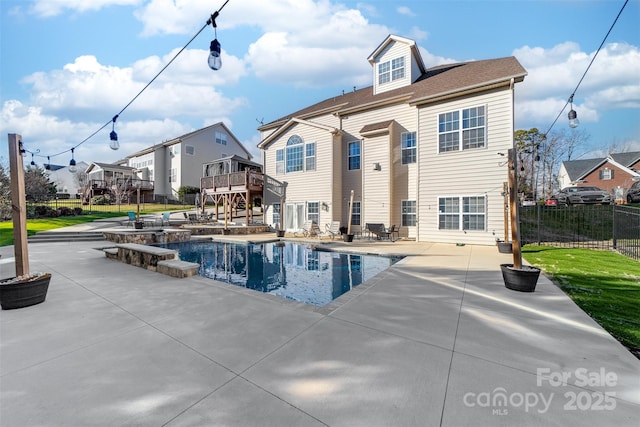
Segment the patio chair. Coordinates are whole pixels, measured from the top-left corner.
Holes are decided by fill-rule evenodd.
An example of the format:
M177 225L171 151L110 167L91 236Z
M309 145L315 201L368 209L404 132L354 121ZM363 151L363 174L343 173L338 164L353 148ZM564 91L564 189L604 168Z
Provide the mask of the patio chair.
M384 224L380 223L368 223L367 226L368 232L369 230L370 235L375 236L377 240L381 240L384 236L385 238L386 230Z
M311 221L306 221L303 225L301 231L298 231L294 232L294 236L298 238L298 233L302 234L303 237L316 237L318 234L319 228L315 222Z
M318 234L318 237L321 238L325 236L330 236L332 240L337 236L341 236L340 227L340 222L338 221L332 221L331 224L325 224L325 231L321 233Z
M161 225L166 225L164 224L170 225L170 212L163 212L161 218Z
M399 227L396 225L392 225L390 228L386 229L384 233L383 233L385 238L391 241L396 241L392 239L394 234L398 237L397 238L396 240L399 240Z
M134 212L127 212L128 218L126 225L127 227L132 226L136 221L136 213Z

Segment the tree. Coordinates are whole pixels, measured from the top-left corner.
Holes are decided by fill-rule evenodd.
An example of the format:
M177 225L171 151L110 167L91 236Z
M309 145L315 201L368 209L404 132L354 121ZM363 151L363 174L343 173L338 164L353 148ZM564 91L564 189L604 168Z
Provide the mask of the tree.
M532 128L528 130L515 130L514 139L518 156L519 167L518 176L518 193L532 196L537 200L537 175L535 169L535 164L540 158L539 150L541 145L545 139L545 135L541 134L537 128Z
M4 220L11 219L12 215L11 206L11 195L10 178L7 172L7 169L4 163L4 158L3 161L0 161L0 220Z
M37 202L50 200L56 193L56 185L49 180L49 176L46 174L44 169L36 165L37 166L28 166L25 171L25 192L27 200Z

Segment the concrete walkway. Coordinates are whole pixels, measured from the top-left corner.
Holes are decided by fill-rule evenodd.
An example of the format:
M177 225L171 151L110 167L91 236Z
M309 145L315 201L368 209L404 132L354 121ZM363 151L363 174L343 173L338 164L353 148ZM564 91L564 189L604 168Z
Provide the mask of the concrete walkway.
M334 243L356 251L413 254L323 309L319 309L203 278L176 279L106 259L95 247L106 246L100 242L44 243L30 245L31 271L47 271L53 274L47 300L38 306L0 312L0 426L440 426L484 425L631 426L640 418L640 361L609 335L546 278L541 276L535 293L520 293L505 289L498 264L511 261L511 255L499 254L495 247L376 242ZM12 247L0 247L0 277L13 276Z

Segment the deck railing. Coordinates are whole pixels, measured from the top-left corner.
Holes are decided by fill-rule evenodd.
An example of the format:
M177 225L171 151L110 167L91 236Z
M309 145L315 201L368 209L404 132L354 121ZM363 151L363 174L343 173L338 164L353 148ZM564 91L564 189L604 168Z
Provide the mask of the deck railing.
M244 171L206 177L201 178L201 190L213 190L213 192L225 192L227 191L243 189L255 191L261 191L264 186L264 173L247 170Z

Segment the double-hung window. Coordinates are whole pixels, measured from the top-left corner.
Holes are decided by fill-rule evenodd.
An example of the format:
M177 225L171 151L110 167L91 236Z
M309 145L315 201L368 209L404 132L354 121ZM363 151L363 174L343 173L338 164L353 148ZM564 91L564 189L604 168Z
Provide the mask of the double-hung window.
M215 134L215 140L217 144L223 145L227 145L227 136L226 134L222 132L216 131Z
M352 212L351 225L360 225L361 223L361 202L359 201L354 201L353 204Z
M276 174L284 174L285 172L285 164L284 160L285 150L283 149L279 149L277 150L276 151Z
M401 134L401 140L402 164L416 163L416 132L405 132Z
M319 224L319 202L307 202L307 220L316 222L315 223L315 224Z
M415 226L417 221L416 206L416 200L402 200L401 203L402 212L401 215L401 225L406 227L409 226Z
M401 79L405 77L405 57L399 57L389 61L383 62L378 64L378 84L382 84L390 82L396 80Z
M484 148L486 145L486 110L484 106L480 106L472 108L457 110L439 114L438 119L438 142L439 152L458 151L479 148Z
M316 152L315 143L307 143L305 146L305 171L311 171L316 169Z
M360 170L360 152L361 154L360 145L360 141L353 141L348 144L348 170Z
M478 230L483 231L486 227L486 200L485 196L455 196L451 197L439 197L439 229L444 230Z
M273 209L273 223L279 228L280 223L281 207L280 203L275 203L272 205Z
M303 144L302 138L297 135L294 135L289 138L287 142L286 153L286 171L287 173L299 171L303 171L303 159L304 155L303 150L304 145Z
M614 178L614 171L611 169L605 169L599 171L599 179L604 180L610 180Z

